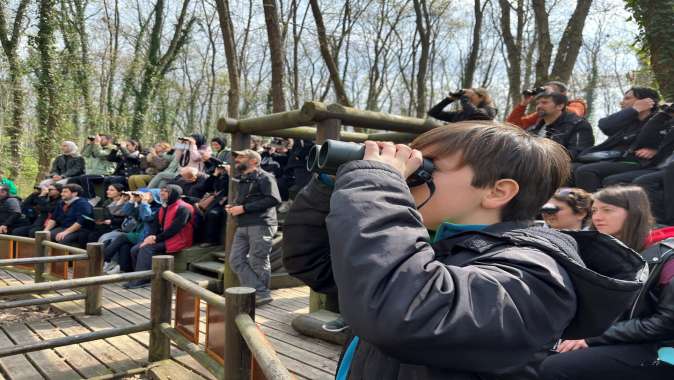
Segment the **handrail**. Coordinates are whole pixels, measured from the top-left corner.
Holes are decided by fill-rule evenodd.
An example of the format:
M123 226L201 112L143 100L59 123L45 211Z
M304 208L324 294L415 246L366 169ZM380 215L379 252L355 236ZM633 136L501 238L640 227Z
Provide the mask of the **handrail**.
M26 299L6 302L0 303L0 310L4 309L8 309L17 307L21 307L41 305L70 301L74 301L79 300L86 299L86 294L77 293L75 294L49 297L37 298Z
M260 367L267 380L289 380L293 378L285 366L281 362L274 349L264 335L250 316L244 313L237 315L235 319L236 325L251 352L260 365Z
M87 254L87 251L84 249L66 245L46 240L42 242L42 246L48 247L53 249L62 250L70 253L83 254Z
M20 242L24 243L33 244L35 243L35 239L33 238L26 237L13 235L4 234L0 234L0 240L4 240Z
M18 285L4 288L0 287L0 297L20 295L35 293L40 293L59 290L78 288L89 286L99 285L150 278L153 274L153 270L115 274L58 281Z
M179 275L171 271L164 271L162 274L162 278L193 295L198 297L206 302L211 306L224 311L226 309L225 302L225 298L215 293L201 287L193 283Z
M86 254L78 254L74 255L63 255L55 256L33 257L22 258L12 259L0 259L0 267L5 266L10 266L23 265L52 263L74 261L88 260L89 256Z
M169 337L179 348L190 355L219 379L224 378L224 369L221 364L209 356L209 354L198 345L192 342L186 338L168 323L161 323L159 327L163 333Z

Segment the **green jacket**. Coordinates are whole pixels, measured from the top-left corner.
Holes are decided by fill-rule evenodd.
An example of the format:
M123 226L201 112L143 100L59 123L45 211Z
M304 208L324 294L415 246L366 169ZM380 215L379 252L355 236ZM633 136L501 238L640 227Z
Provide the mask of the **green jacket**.
M6 185L9 189L9 195L12 196L16 196L17 194L17 188L13 181L7 178L2 178L0 181L0 185Z
M85 175L110 175L114 172L116 164L107 159L114 147L113 145L102 146L99 144L86 144L82 150L81 155L85 160Z

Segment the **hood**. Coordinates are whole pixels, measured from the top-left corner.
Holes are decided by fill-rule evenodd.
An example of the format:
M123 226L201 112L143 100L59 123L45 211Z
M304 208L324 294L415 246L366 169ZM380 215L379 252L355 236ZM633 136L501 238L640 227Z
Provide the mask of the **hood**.
M159 205L162 203L160 193L160 189L154 188L147 188L140 191L144 192L148 192L152 195L154 203L159 204Z
M648 273L645 263L640 255L613 237L594 231L561 231L540 227L535 227L509 232L503 235L516 244L531 246L541 249L552 257L566 270L572 281L577 298L577 309L576 314L563 334L563 339L578 339L601 335L621 314L631 306L643 285Z
M164 188L168 190L169 194L168 200L166 203L167 206L173 204L178 201L181 197L183 193L182 189L177 185L166 185Z
M201 134L196 133L191 135L191 136L195 141L195 145L199 148L207 144L206 138Z
M63 145L64 145L68 148L68 152L64 152L64 155L75 156L79 155L78 154L78 148L76 144L72 141L66 141L63 141Z

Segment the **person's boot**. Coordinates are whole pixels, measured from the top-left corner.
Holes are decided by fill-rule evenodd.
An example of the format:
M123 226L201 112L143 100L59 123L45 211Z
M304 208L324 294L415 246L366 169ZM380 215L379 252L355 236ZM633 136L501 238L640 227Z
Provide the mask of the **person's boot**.
M329 332L336 333L341 332L348 329L350 327L344 320L341 316L334 320L327 322L326 323L322 325L322 329Z

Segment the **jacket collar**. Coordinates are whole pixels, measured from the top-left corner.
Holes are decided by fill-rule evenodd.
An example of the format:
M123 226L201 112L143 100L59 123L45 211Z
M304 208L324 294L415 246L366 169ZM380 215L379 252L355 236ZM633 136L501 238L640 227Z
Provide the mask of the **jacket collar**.
M531 226L531 221L510 221L508 222L503 222L490 225L479 231L473 230L458 233L450 237L438 240L433 243L434 248L438 248L437 252L450 252L459 249L466 249L474 251L478 253L483 253L498 245L504 244L501 238L504 234L514 230L526 228ZM471 237L481 237L476 239L471 239Z

